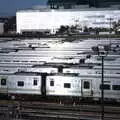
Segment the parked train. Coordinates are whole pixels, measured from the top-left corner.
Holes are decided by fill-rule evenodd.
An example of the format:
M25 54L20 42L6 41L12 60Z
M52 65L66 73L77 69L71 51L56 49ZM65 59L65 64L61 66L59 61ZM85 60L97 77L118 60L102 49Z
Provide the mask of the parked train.
M28 96L29 96L32 98L34 98L34 96L48 98L48 97L51 98L51 97L57 99L67 98L68 99L72 98L73 100L80 99L78 100L85 99L89 99L98 101L101 97L101 89L104 89L104 99L108 101L113 101L120 102L120 79L119 81L120 75L115 74L107 75L104 76L104 84L102 87L101 82L101 75L89 75L69 74L65 74L61 73L55 74L39 73L23 72L17 72L19 73L9 74L0 74L0 91L1 95L7 95L13 98L15 98L18 96L22 98L23 99Z
M90 64L92 65L87 64L83 64L83 67L82 65L78 66L74 65L66 65L66 67L63 63L63 65L43 65L45 64L41 65L27 66L14 66L14 63L13 66L0 66L0 73L4 74L9 73L22 72L20 71L29 72L45 73L49 73L47 74L52 73L79 73L81 75L96 74L101 74L101 66L99 66L92 64L94 65ZM116 67L110 66L105 66L104 70L104 74L120 74L119 70L120 72L120 69L118 65L117 67L115 66Z

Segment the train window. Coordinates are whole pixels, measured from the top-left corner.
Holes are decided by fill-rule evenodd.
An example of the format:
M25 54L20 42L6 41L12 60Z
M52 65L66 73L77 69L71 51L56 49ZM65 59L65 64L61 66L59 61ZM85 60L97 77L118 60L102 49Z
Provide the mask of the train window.
M50 81L50 86L54 86L54 81Z
M33 83L34 86L37 86L37 80L34 80Z
M90 89L90 83L88 81L84 81L84 89Z
M10 60L4 60L4 62L10 62Z
M69 83L64 83L64 88L71 88L71 84Z
M102 85L104 86L100 85L100 89L109 90L110 90L110 86L111 85L107 84Z
M120 90L120 85L113 85L112 88L114 90Z
M13 62L19 62L19 60L13 60Z
M25 86L24 85L24 82L22 81L18 81L17 85L21 87Z
M23 62L27 63L29 61L20 61Z
M3 78L1 80L1 85L6 85L6 80L7 79Z
M36 61L31 61L34 62L38 62Z

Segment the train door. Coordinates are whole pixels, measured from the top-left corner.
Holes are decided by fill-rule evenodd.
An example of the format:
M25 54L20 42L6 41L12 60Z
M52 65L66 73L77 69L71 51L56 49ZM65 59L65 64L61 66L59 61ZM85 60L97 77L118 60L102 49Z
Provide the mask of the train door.
M42 97L46 97L46 81L47 73L42 73L41 76L41 91Z
M83 98L85 95L85 97L89 96L87 97L92 96L92 80L82 80L81 83L81 87L82 85L81 90Z
M7 88L8 84L7 86L8 82L8 81L7 77L1 77L0 80L0 93L6 93L4 94L8 93L8 86Z

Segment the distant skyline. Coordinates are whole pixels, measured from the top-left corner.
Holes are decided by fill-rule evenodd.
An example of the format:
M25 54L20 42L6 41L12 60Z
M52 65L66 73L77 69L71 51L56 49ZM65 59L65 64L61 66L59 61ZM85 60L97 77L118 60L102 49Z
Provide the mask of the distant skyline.
M0 0L0 15L5 15L3 16L10 15L15 15L16 11L19 10L23 9L32 8L32 6L39 5L45 5L47 1L48 0Z

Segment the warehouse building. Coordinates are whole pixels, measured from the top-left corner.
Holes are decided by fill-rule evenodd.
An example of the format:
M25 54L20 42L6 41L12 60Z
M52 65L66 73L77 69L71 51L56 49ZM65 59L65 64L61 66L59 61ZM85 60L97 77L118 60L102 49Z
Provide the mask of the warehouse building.
M112 22L117 21L120 19L120 10L106 9L102 8L104 9L85 9L87 10L81 9L44 9L39 9L23 10L19 11L16 13L17 21L17 33L21 33L27 31L39 32L43 31L45 32L49 32L53 34L57 32L56 31L60 28L61 25L67 26L66 25L70 26L75 25L79 25L82 29L84 26L91 27L96 28L94 27L107 28L112 27Z

